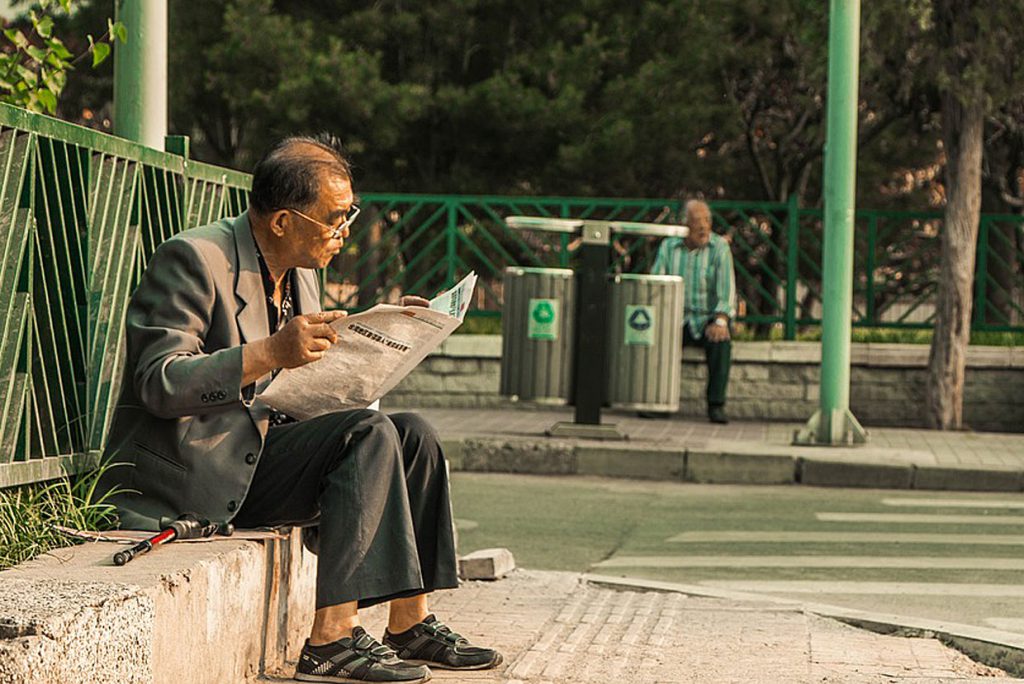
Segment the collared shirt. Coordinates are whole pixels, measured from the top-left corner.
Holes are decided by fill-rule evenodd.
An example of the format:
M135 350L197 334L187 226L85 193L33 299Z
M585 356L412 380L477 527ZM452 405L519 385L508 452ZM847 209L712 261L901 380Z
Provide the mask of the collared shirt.
M274 300L274 293L276 289L276 284L272 276L254 236L258 261L260 269L266 302L269 326L268 335L272 334L282 328L296 315L300 313L297 309L297 301L293 295L296 289L295 284L295 269L288 270L283 279L283 291L279 310ZM295 422L295 419L275 409L271 409L269 423L271 427ZM276 376L280 369L275 369L272 374Z
M683 238L665 238L660 244L651 273L657 275L678 275L684 279L684 324L689 326L692 336L700 339L706 325L714 315L723 314L733 319L735 315L736 299L734 267L729 244L721 235L712 233L709 241L705 246L692 251L687 248Z

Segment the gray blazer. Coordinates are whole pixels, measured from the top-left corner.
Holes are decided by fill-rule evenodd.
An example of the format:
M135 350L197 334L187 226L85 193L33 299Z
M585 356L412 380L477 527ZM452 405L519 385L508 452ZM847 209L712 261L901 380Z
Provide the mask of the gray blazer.
M261 452L268 425L269 408L253 396L271 379L269 375L242 390L242 344L269 335L268 316L257 254L247 214L176 234L158 247L130 301L126 317L127 354L120 397L107 442L105 459L122 464L109 469L102 482L138 492L115 496L123 528L159 530L161 520L189 512L222 523L233 518L245 498ZM320 311L318 281L314 270L297 269L298 308L303 314Z

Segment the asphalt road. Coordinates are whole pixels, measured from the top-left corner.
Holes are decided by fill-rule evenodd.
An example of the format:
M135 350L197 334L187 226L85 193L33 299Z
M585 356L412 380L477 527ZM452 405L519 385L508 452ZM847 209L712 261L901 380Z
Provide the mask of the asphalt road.
M950 621L1024 634L1024 496L1011 494L956 493L756 486L696 485L573 477L569 478L494 474L454 473L453 482L454 509L462 553L494 546L509 547L521 567L580 571L716 587L879 612Z

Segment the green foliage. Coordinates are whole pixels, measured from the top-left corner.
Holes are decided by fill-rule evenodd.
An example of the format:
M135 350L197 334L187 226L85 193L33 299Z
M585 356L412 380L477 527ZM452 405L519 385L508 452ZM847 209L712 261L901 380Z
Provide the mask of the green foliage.
M98 493L97 484L106 467L102 467L76 478L63 478L47 484L36 484L0 491L0 570L13 566L54 549L76 544L80 541L62 532L59 527L82 530L105 530L115 528L117 523L116 510L109 500L114 492Z
M30 10L27 16L31 30L28 35L19 27L12 25L3 31L4 40L0 41L0 101L41 113L56 114L58 100L67 83L67 72L86 56L91 54L93 69L103 63L111 53L111 41L127 42L127 31L123 24L107 20L108 31L98 39L88 34L88 49L76 57L54 32L56 13L71 14L74 0L39 0L35 9Z

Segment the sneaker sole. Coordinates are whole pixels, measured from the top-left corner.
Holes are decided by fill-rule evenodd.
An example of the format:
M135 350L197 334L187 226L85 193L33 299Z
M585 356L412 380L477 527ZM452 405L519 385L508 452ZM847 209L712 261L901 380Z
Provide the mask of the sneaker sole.
M499 652L493 661L484 664L458 667L445 664L433 661L414 659L403 659L404 662L417 665L423 665L429 668L456 671L463 671L482 670L495 668L502 664L504 658Z
M324 675L317 675L300 673L296 673L293 678L298 681L315 682L338 684L365 684L371 680ZM404 680L391 680L391 682L398 684L419 684L430 681L431 677L428 673L426 676L418 679ZM383 680L380 684L387 684L387 680Z

